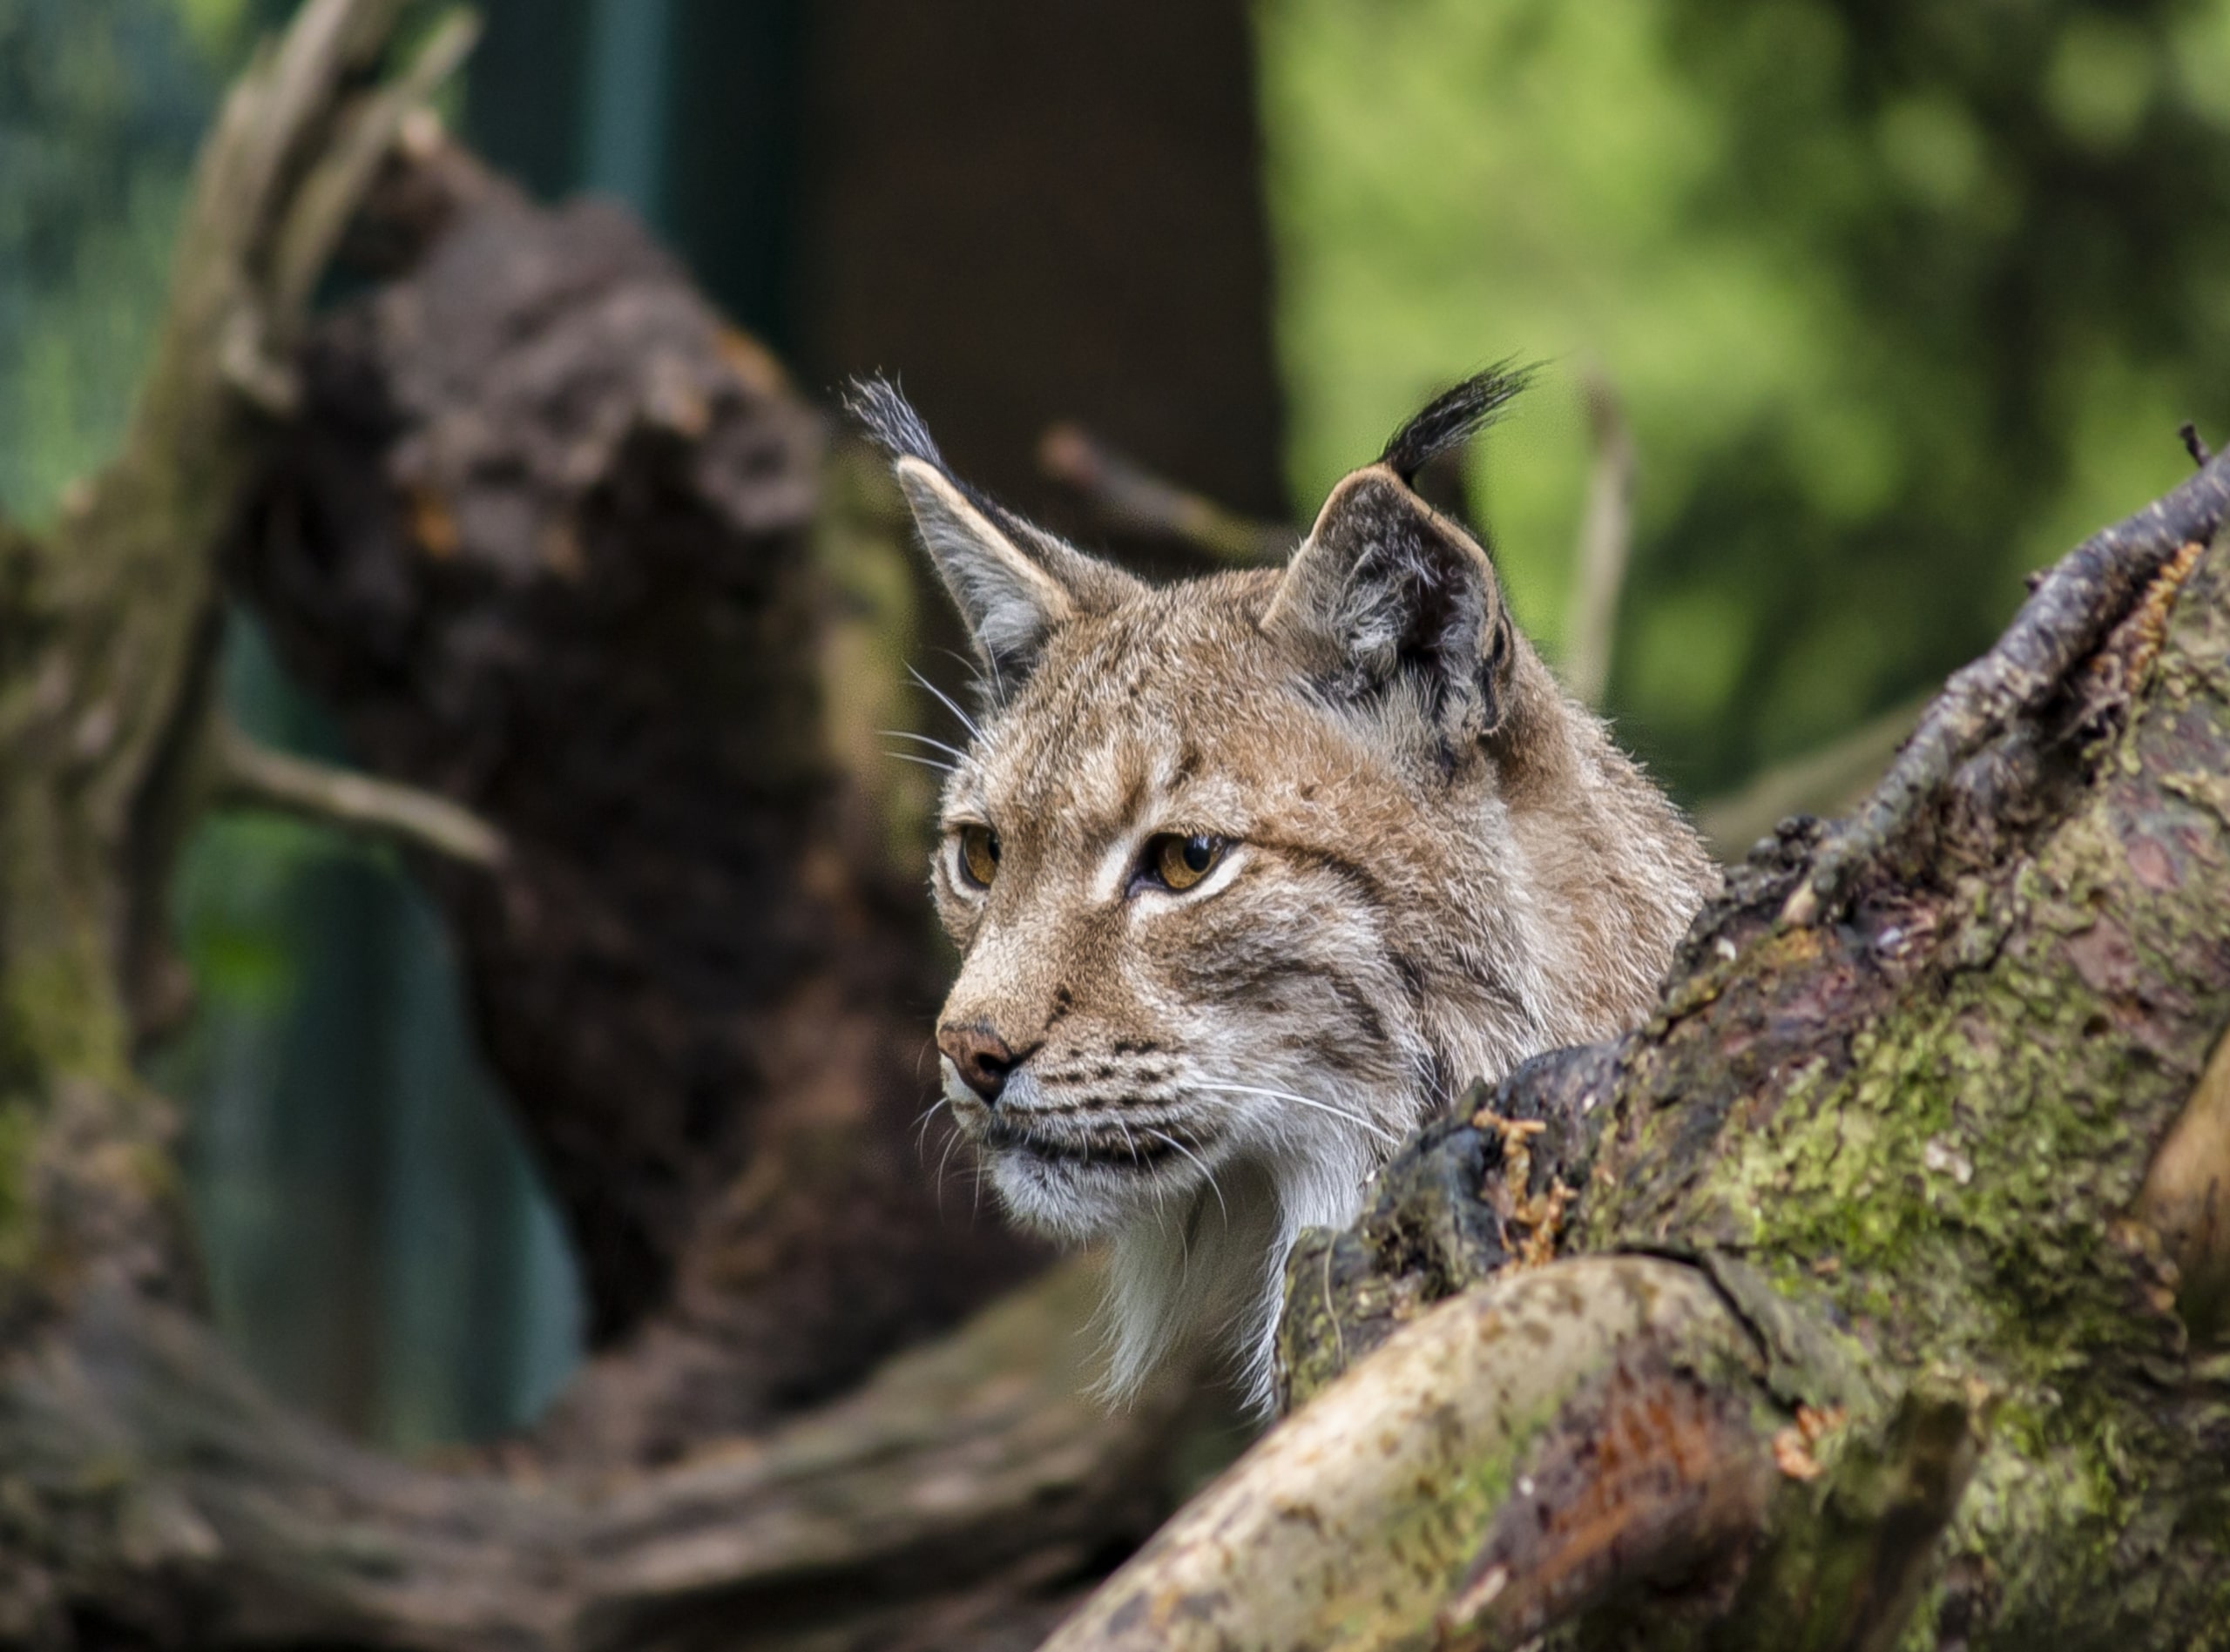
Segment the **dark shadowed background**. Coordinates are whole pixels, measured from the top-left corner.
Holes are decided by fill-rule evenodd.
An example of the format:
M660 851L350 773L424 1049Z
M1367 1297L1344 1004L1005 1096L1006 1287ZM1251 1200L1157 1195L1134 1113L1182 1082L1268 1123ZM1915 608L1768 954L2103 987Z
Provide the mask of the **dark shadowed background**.
M1632 747L1700 806L1891 712L1986 643L2019 600L2022 574L2186 471L2175 427L2230 434L2230 1L2115 4L1495 0L987 0L960 9L872 0L489 0L486 36L451 116L484 154L547 197L591 188L627 200L809 392L868 367L899 374L961 469L1012 502L1098 543L1109 537L1036 462L1045 427L1072 418L1155 469L1255 517L1293 520L1442 381L1513 354L1544 363L1537 390L1470 463L1469 498L1492 529L1518 614L1556 656L1575 621L1576 555L1594 455L1585 387L1614 392L1637 452L1632 565L1612 635L1606 702ZM308 826L253 817L206 827L180 881L178 915L202 1005L164 1076L191 1104L194 1186L220 1322L278 1391L364 1434L406 1446L487 1436L532 1415L578 1357L579 1315L564 1245L471 1045L444 937L395 862ZM0 0L0 511L37 523L112 446L158 307L190 158L225 78L287 6L272 0ZM226 664L235 715L274 743L339 756L335 737L244 627ZM1118 553L1184 567L1169 547L1112 541Z

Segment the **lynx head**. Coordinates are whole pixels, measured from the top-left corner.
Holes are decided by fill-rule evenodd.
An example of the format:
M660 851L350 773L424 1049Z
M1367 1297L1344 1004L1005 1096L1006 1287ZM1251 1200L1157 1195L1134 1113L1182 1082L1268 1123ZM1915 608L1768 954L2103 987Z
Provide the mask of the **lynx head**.
M1333 491L1288 565L1152 587L1019 521L954 478L912 410L885 384L862 386L854 407L889 450L929 551L966 622L982 664L982 707L944 788L932 888L963 962L937 1026L947 1099L1013 1216L1054 1237L1112 1240L1110 1389L1125 1393L1173 1349L1206 1338L1235 1354L1252 1398L1266 1400L1282 1260L1301 1226L1351 1222L1368 1179L1394 1146L1475 1076L1495 1077L1540 1049L1605 1035L1636 1019L1712 874L1679 816L1557 686L1510 617L1486 551L1409 486L1420 465L1487 421L1518 386L1499 371L1469 381L1435 402Z

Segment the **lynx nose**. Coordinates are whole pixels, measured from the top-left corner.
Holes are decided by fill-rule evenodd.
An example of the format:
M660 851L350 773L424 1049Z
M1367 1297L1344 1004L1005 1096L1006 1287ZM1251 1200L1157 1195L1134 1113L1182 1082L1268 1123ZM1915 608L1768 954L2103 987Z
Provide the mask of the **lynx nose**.
M979 1023L971 1026L940 1028L937 1039L939 1049L950 1060L965 1085L987 1104L996 1103L1007 1078L1020 1059L1004 1041L988 1028Z

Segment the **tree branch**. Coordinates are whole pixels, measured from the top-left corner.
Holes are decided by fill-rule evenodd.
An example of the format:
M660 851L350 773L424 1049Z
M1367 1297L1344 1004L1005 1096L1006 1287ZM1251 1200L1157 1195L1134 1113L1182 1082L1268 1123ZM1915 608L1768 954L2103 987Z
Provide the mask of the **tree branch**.
M1076 424L1061 422L1047 430L1038 448L1039 466L1049 477L1073 489L1114 529L1182 543L1215 560L1242 566L1264 565L1281 561L1292 550L1299 536L1290 528L1241 517L1204 496L1154 475Z
M266 281L269 252L300 181L356 98L377 93L372 73L395 17L395 0L309 0L278 49L264 51L233 88L201 155L173 254L166 310L118 455L92 480L72 489L51 535L10 546L7 681L0 685L0 768L10 775L0 837L0 1022L42 1029L10 1069L8 1140L4 1255L37 1259L0 1282L9 1301L89 1278L126 1280L153 1293L191 1294L193 1265L167 1149L170 1109L132 1075L134 1049L184 1001L168 947L167 884L175 857L202 803L220 602L215 565L273 429L240 381L267 363L262 344L300 323L274 303Z
M838 1648L878 1652L942 1652L996 1635L1017 1638L1058 1608L1068 1578L1108 1541L1137 1541L1159 1511L1132 1490L1186 1413L1182 1382L1161 1384L1112 1419L1089 1398L1087 1319L1099 1287L1094 1269L1071 1265L1016 1293L943 1341L897 1358L856 1394L768 1434L634 1474L557 1474L520 1458L488 1471L444 1473L381 1459L275 1406L199 1325L172 1310L113 1294L90 1300L41 1353L0 1373L0 1452L11 1501L0 1522L0 1559L29 1532L47 1570L36 1593L0 1565L0 1629L11 1643L68 1644L70 1605L105 1600L104 1622L193 1626L197 1646L382 1646L479 1652L541 1647L610 1652L658 1644L718 1644L746 1652Z
M2033 713L2130 609L2140 591L2180 548L2211 539L2230 506L2230 462L2219 455L2175 490L2134 517L2102 530L2061 561L2024 604L2000 643L1987 655L1953 675L1868 800L1837 829L1781 914L1784 925L1802 926L1835 917L1857 873L1881 860L1949 785L1963 761L2019 718Z
M1666 1260L1631 1257L1583 1258L1504 1277L1436 1308L1291 1418L1172 1521L1049 1642L1045 1652L1411 1645L1517 1646L1552 1624L1613 1606L1645 1579L1659 1590L1686 1586L1707 1600L1704 1581L1760 1528L1777 1486L1765 1363L1747 1329L1701 1273Z
M1589 706L1599 706L1608 684L1618 608L1630 557L1636 452L1620 400L1608 377L1598 369L1587 374L1583 390L1595 450L1586 507L1577 549L1577 579L1563 676L1571 692Z
M269 809L485 869L501 865L506 853L503 835L471 811L430 792L276 751L253 741L227 722L219 731L215 745L218 775L213 802L219 806Z
M447 14L433 27L410 61L389 84L361 99L346 111L330 142L294 191L292 206L276 232L270 286L271 307L281 327L271 342L281 352L291 353L309 301L377 171L395 148L407 124L463 64L478 39L481 25L476 14L462 7Z

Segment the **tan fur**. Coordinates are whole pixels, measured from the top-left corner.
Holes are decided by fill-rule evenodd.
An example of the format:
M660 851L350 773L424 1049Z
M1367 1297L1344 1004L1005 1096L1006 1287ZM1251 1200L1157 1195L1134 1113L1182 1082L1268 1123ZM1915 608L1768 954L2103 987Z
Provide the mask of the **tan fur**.
M1174 1348L1206 1338L1233 1352L1256 1400L1266 1395L1281 1259L1301 1226L1349 1223L1375 1168L1472 1077L1495 1078L1537 1051L1615 1034L1645 1013L1672 948L1716 878L1693 833L1507 623L1485 555L1382 464L1343 482L1288 570L1232 573L1152 589L971 506L933 465L908 462L906 483L947 580L983 634L965 583L997 590L986 709L945 788L935 896L964 963L940 1018L943 1035L995 1035L1017 1062L990 1107L945 1063L947 1098L1016 1217L1064 1239L1114 1241L1110 1388L1125 1393ZM1176 893L1140 873L1147 839L1162 833L1210 834L1230 845L1203 883ZM970 824L997 830L1001 856L989 889L971 887L957 834ZM1034 610L1013 606L1044 579L1060 588Z

